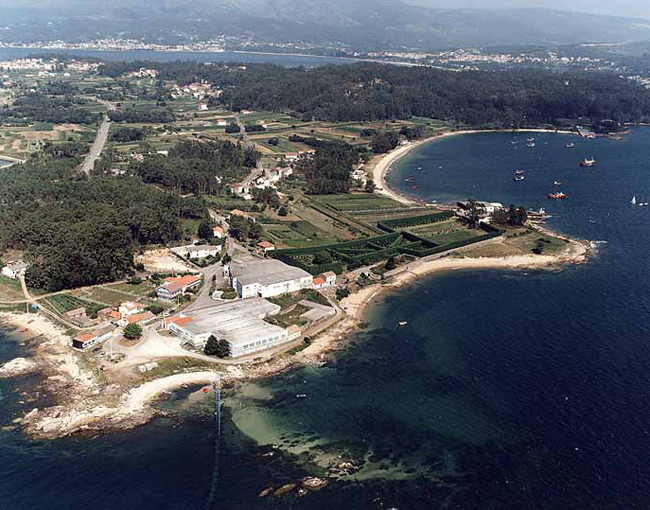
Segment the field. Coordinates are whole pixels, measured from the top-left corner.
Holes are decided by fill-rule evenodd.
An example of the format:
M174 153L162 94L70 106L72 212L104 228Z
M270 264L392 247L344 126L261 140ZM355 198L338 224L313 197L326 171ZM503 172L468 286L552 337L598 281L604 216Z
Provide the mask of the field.
M389 198L374 194L365 193L363 194L329 195L318 198L318 201L326 204L341 211L349 212L388 210L402 207L404 205Z
M89 306L95 306L100 303L84 300L70 294L65 293L63 294L59 294L45 298L44 301L57 311L59 314L63 314L71 310L82 307L85 308Z
M8 278L4 276L0 276L0 293L1 299L24 299L24 295L22 291L21 286L19 281Z

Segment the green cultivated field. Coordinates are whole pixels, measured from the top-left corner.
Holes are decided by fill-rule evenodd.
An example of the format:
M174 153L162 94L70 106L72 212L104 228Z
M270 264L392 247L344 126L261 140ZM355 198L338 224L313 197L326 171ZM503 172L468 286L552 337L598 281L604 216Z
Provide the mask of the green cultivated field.
M343 195L330 195L318 198L319 201L324 203L341 211L355 212L360 211L365 211L384 210L398 208L404 205L387 197L380 196L375 194L345 194Z

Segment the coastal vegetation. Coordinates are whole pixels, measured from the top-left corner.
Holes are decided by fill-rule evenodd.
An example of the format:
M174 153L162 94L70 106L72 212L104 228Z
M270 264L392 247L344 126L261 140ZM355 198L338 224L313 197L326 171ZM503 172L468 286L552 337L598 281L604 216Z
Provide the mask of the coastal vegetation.
M19 125L34 122L93 124L99 120L100 116L88 107L93 105L88 100L71 95L60 96L37 92L28 92L15 99L12 106L6 105L0 108L0 119L4 123L10 123Z
M102 177L89 180L77 174L78 158L71 158L39 155L22 165L15 165L0 172L0 223L4 226L0 231L0 250L13 249L25 251L31 263L26 278L30 286L51 291L118 280L130 274L134 267L133 255L138 246L149 244L163 244L180 238L180 220L182 214L197 214L183 209L184 199L143 185L136 177Z
M292 113L296 118L330 121L370 121L380 119L405 119L416 116L449 120L473 126L518 127L554 123L562 119L579 119L590 121L610 119L620 122L645 121L650 119L650 91L613 73L572 71L561 72L532 69L499 72L481 71L450 72L432 68L414 68L366 63L336 66L323 66L308 70L286 68L265 64L248 65L245 70L226 65L208 65L195 62L133 62L129 63L105 63L101 72L114 77L144 67L158 69L161 78L185 84L204 79L224 90L220 100L223 105L237 109L247 108Z
M169 151L168 156L150 152L145 155L142 160L131 163L131 171L146 183L160 184L171 191L179 193L192 193L198 196L205 195L217 195L225 192L227 184L235 182L244 177L248 170L256 164L259 154L253 150L236 145L228 141L208 141L202 142L191 140L177 142Z

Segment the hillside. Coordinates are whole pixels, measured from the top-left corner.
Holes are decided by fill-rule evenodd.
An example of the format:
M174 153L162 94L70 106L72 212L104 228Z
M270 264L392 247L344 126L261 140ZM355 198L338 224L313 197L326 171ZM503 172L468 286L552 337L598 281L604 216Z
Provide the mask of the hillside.
M105 37L144 38L150 42L173 43L210 39L220 35L236 37L240 41L250 38L256 41L277 43L296 42L326 46L339 45L357 49L415 48L433 50L447 47L539 44L548 45L588 42L606 42L610 43L650 40L650 23L640 19L573 13L541 9L471 10L434 9L406 4L399 0L329 0L325 2L318 0L196 0L192 2L177 0L144 0L136 4L126 0L104 3L93 0L51 0L47 2L19 2L13 0L4 8L3 17L7 26L0 34L0 40L28 42L59 39L78 42Z

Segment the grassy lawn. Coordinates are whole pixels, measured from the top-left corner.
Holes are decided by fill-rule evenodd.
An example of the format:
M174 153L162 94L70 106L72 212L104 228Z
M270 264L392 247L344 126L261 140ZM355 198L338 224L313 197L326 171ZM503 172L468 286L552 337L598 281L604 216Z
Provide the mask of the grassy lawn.
M133 296L122 292L119 292L102 287L96 287L86 291L79 291L83 293L83 297L88 299L94 301L106 304L108 306L115 306L125 301L133 300Z
M467 227L460 223L457 219L452 218L447 220L418 226L407 229L409 231L418 236L426 238L431 238L447 234L451 234L457 231L467 230Z
M485 233L481 230L464 229L466 230L460 230L453 232L432 237L428 237L429 240L435 243L440 246L451 243L468 239L479 236Z
M523 253L536 253L532 250L539 246L541 249L541 255L554 255L561 252L567 248L567 241L544 235L532 230L528 230L525 234L516 236L507 237L505 242L509 245L519 250Z
M155 285L154 285L149 281L144 281L141 283L136 285L127 283L123 283L110 285L106 285L105 288L111 290L132 294L135 296L140 296L145 295L152 290L155 289Z

